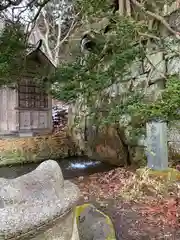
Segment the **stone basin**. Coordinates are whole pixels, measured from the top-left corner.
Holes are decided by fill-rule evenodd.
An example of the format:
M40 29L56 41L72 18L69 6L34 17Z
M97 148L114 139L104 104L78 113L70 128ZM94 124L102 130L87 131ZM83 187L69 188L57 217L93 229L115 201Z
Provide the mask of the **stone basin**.
M57 163L51 159L42 163L33 171L27 174L14 179L9 179L1 178L0 181L1 186L0 193L0 239L28 239L41 240L45 239L50 240L50 239L69 240L78 240L79 238L76 223L74 220L74 208L80 196L79 189L72 183L68 181L64 181L61 169Z

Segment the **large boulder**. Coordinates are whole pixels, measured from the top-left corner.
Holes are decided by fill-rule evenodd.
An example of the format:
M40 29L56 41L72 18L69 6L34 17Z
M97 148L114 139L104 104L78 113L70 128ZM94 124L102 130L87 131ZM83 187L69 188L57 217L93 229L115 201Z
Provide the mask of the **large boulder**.
M116 240L115 232L114 227L110 218L102 212L97 209L94 205L90 204L82 204L84 205L77 206L76 209L77 226L78 228L80 240L93 240L91 239L100 240Z
M173 165L179 164L180 160L180 121L171 121L168 127L168 144L169 148L168 151L169 155L169 159Z
M70 106L68 116L68 130L73 142L75 143L80 152L85 154L92 159L97 160L119 166L123 166L127 164L128 159L128 149L127 145L123 143L123 137L122 135L115 126L105 127L100 130L89 121L86 116L82 110L82 105L79 99L75 104ZM80 119L76 125L76 118Z
M124 145L122 139L120 135L115 127L106 127L98 131L97 130L97 129L92 126L88 128L87 141L87 153L88 157L115 165L119 166L123 166L127 164L128 159L128 150L126 145Z
M56 161L48 160L39 165L35 170L30 173L14 179L7 179L1 178L0 181L1 186L0 193L0 239L12 239L16 240L17 239L50 240L52 239L75 240L79 239L77 230L76 221L74 221L74 211L73 209L79 199L80 193L77 187L69 181L64 181L61 170Z
M86 118L83 113L81 108L82 104L80 100L79 99L75 101L77 102L75 103L70 105L69 109L68 110L68 134L73 142L75 143L76 149L76 155L82 155L85 151L85 132Z

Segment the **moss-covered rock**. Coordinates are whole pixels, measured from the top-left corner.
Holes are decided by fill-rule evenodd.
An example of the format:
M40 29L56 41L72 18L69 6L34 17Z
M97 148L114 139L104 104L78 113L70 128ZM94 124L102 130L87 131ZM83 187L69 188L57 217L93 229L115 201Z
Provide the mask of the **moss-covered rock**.
M78 147L80 152L82 152L90 158L96 160L103 161L101 162L106 162L113 165L122 166L126 165L128 160L128 150L127 145L124 145L123 140L124 136L121 136L121 134L115 126L104 127L100 129L92 124L84 115L82 109L81 110L82 104L78 101L73 105L69 108L68 119L68 132L72 139ZM81 119L76 125L76 118Z
M79 234L80 240L89 240L93 239L110 240L116 240L115 232L114 227L110 218L106 215L97 209L97 208L90 204L82 204L84 205L77 206L75 209L75 215L76 217Z
M99 131L94 131L93 133L93 127L89 127L88 133L89 131L87 142L87 154L90 158L102 161L103 162L107 162L111 164L119 166L123 166L127 164L128 151L127 147L123 145L122 139L119 135L115 127L110 127L104 128Z
M72 32L69 38L67 43L63 44L63 46L61 50L61 54L60 59L63 61L71 62L75 60L76 56L78 56L80 53L80 42L83 35L88 32L89 33L97 33L105 29L109 22L109 19L107 18L93 18L93 20L91 23L85 22L79 22Z
M168 145L169 147L168 152L169 156L169 160L171 164L171 165L175 165L180 163L180 142L169 142Z
M4 165L8 165L22 163L39 162L43 160L50 159L56 159L63 158L76 155L76 149L75 145L67 135L66 132L61 132L60 134L56 135L40 136L36 137L16 138L11 138L1 139L0 142L0 166Z
M133 147L129 147L129 157L132 164L137 167L142 167L147 165L147 160L145 154L145 148L142 146L135 146Z

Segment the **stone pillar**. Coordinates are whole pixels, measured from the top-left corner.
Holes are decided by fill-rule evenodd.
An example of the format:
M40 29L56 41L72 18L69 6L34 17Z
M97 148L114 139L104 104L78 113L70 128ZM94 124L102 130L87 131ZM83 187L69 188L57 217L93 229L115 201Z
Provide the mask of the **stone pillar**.
M154 170L166 170L168 167L168 155L167 136L167 123L162 121L151 121L153 122L148 122L146 125L147 134L147 138L146 142L147 146L147 153L146 151L148 163L148 167Z
M0 239L23 240L66 240L79 240L79 237L74 212L74 208L79 198L80 194L78 189L75 185L68 181L64 181L61 170L56 161L49 160L42 163L33 171L27 174L14 179L0 179L0 183L1 187L0 192Z

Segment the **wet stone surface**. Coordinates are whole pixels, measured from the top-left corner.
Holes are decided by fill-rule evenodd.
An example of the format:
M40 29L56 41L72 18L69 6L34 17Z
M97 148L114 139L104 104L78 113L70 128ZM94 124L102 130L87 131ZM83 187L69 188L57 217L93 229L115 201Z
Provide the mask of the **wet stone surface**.
M63 175L64 179L71 179L75 177L83 176L92 174L98 172L102 172L110 170L114 168L114 166L98 161L94 161L89 159L85 157L71 157L73 158L62 159L58 161L57 162L61 168ZM40 163L30 163L32 164L16 165L12 166L0 167L0 178L6 178L10 179L15 178L28 173L32 171L38 167Z

